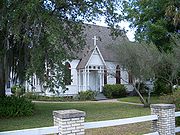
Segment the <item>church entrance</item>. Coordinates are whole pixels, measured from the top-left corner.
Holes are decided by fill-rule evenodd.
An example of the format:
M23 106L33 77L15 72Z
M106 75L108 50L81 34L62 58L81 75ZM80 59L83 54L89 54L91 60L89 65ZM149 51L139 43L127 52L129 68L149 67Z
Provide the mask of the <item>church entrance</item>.
M97 45L96 46L96 41L97 39L95 35L93 39L94 41L94 49L88 52L90 53L85 55L84 59L82 59L78 65L78 69L79 69L78 73L79 81L78 85L79 91L83 91L90 90L100 92L102 92L102 89L104 85L104 71L106 66L105 62Z
M104 85L104 67L102 66L89 66L85 69L79 70L78 77L78 87L79 91L83 91L90 90L100 92L102 92L102 89Z
M100 78L98 74L98 71L90 71L89 80L89 89L93 91L100 91Z

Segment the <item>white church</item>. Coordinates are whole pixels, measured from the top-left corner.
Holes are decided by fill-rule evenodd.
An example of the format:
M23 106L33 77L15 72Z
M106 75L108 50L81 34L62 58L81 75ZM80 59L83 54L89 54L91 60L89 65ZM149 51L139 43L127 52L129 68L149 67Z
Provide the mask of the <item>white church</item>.
M71 81L64 82L66 83L66 90L65 90L61 88L54 90L58 92L58 95L72 96L78 94L78 92L83 91L90 90L98 92L102 92L104 84L122 84L126 86L129 91L133 90L132 86L131 85L132 81L132 77L131 76L117 61L112 50L110 48L115 45L120 45L125 39L127 42L128 38L126 36L122 36L122 35L115 38L114 39L111 35L111 30L106 27L99 26L95 25L86 25L84 31L86 44L83 50L77 55L77 59L70 61L65 62L66 66L67 67L70 74ZM33 75L32 84L29 84L27 81L25 85L26 89L27 90L31 91L33 86L33 91L38 92L42 92L42 87L37 77ZM50 94L50 92L49 91L45 91L46 95Z

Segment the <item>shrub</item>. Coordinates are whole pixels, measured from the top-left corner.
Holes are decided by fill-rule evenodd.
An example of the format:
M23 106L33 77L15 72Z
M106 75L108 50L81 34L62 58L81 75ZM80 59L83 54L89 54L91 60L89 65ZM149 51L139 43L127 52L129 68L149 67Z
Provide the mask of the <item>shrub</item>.
M52 96L52 97L40 95L38 93L28 92L26 93L25 93L23 97L27 98L28 99L39 101L73 101L73 97L71 96L66 96L60 97Z
M166 83L163 81L159 79L157 79L154 84L154 92L153 92L155 95L168 94L172 92L170 89L170 87L168 87Z
M83 100L81 101L88 100L95 100L96 93L94 91L88 90L87 91L83 91L79 92L77 97L78 99L79 100Z
M107 84L103 87L103 94L108 98L116 98L125 97L127 94L125 86L120 84L115 84L111 85Z
M12 96L10 97L0 97L0 115L1 119L3 117L10 117L25 116L29 116L33 114L34 108L34 104L32 102L28 100L23 97L18 97Z
M11 88L12 93L16 96L20 96L24 94L25 93L25 89L24 86L19 85L15 85L12 87Z
M22 96L28 99L34 100L38 100L40 97L41 96L36 93L32 92L27 92Z
M169 103L177 105L176 106L176 111L180 111L180 90L177 90L172 94L165 95L165 94L159 98L165 103ZM180 117L176 118L176 124L179 125L180 125L180 118L178 118Z

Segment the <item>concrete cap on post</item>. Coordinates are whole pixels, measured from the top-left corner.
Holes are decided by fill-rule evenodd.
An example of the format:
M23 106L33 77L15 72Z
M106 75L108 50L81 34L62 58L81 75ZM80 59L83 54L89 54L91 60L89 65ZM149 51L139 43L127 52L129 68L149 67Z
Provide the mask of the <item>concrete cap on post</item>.
M58 128L59 132L58 135L83 135L85 134L85 130L83 125L85 116L85 112L84 111L74 110L76 109L71 109L69 110L61 110L53 111L54 125L59 127Z
M173 104L151 104L150 106L151 108L162 109L170 109L175 108L175 105Z
M86 113L84 111L80 111L75 109L71 109L69 110L63 110L53 111L53 116L55 116L62 119L76 118L81 117L85 117Z

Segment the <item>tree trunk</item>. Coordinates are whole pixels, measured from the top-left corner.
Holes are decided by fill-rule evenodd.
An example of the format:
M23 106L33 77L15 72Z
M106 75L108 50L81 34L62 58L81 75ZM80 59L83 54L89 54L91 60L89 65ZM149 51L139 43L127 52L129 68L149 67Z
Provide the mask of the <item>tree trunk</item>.
M149 103L147 102L139 91L140 87L140 83L138 83L138 87L137 89L135 85L133 85L133 86L135 90L139 96L140 97L140 101L144 104L144 107L149 107Z
M0 60L0 96L5 96L5 75L4 62L1 58Z

